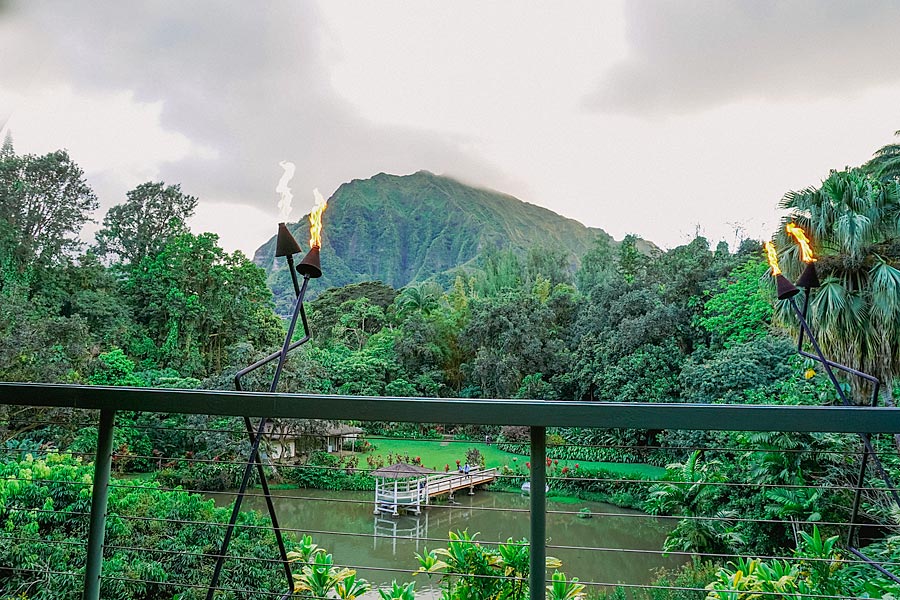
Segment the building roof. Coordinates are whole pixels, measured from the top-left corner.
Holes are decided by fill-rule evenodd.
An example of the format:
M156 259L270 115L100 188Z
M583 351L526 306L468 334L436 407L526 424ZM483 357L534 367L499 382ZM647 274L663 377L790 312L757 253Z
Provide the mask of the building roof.
M325 436L337 436L358 435L365 431L361 428L344 424L340 424L328 428L325 432Z

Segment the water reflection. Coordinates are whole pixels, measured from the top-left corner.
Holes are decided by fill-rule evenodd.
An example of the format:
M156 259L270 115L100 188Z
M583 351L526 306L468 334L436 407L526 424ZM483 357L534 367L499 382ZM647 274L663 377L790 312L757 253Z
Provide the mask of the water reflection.
M392 555L397 556L397 540L404 539L414 540L416 552L420 552L420 541L428 537L428 529L430 510L424 510L420 516L404 515L394 518L380 514L374 515L374 525L373 550L378 551L380 543L383 550L388 544Z
M518 540L529 536L529 499L515 494L479 491L475 496L457 495L455 503L432 504L418 516L402 515L396 518L372 514L373 502L371 492L296 490L276 490L276 506L282 526L313 534L316 542L334 555L336 563L357 567L361 576L379 586L394 579L408 581L416 566L414 554L445 546L449 531L467 530L483 542L502 542L510 538ZM674 523L602 503L578 501L574 504L549 501L547 514L548 554L562 560L564 572L581 580L646 584L652 580L654 570L660 567L672 568L684 561L678 557L663 557L659 552L668 530ZM265 512L264 498L256 496L246 498L244 506ZM578 518L576 512L585 507L595 513L604 513L589 519ZM650 552L621 552L622 548Z

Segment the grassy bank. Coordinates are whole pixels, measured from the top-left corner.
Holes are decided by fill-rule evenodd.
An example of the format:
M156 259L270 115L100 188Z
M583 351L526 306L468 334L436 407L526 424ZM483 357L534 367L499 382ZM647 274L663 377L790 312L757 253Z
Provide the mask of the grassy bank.
M512 470L526 471L525 463L529 462L529 457L511 453L499 449L494 445L489 445L482 442L427 440L378 439L371 442L377 447L372 454L387 457L388 454L421 458L421 465L441 471L446 465L455 470L457 460L464 464L467 450L474 447L483 455L486 468L507 466ZM565 460L559 460L555 467L574 469L576 464L582 469L601 470L619 475L624 478L647 479L657 479L665 475L665 468L639 463L623 463Z

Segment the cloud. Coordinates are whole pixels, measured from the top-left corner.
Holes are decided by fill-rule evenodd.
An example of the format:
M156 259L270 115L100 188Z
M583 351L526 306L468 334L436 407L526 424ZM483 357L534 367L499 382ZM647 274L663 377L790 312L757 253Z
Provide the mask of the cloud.
M736 0L663 2L658 0L633 0L625 4L630 56L609 68L585 102L587 107L600 112L642 115L688 113L751 98L767 100L813 100L825 97L845 96L900 80L900 63L895 58L898 50L897 33L900 29L900 3L890 0L867 0L856 2L791 0L780 2L751 2Z
M158 176L209 202L250 204L270 211L276 220L278 195L273 191L282 171L278 162L289 159L298 166L292 186L303 203L312 201L308 191L316 186L329 193L343 182L384 171L410 172L425 168L438 172L463 171L475 178L493 172L484 162L473 159L464 149L465 140L442 137L434 133L396 127L379 127L364 119L332 89L329 72L329 44L314 3L292 1L230 4L226 10L220 2L171 0L135 3L106 0L74 3L18 2L13 13L20 42L15 54L21 60L14 72L0 67L0 76L16 88L67 85L80 94L130 94L136 103L159 108L158 125L169 133L185 137L196 152L173 151L166 160L154 153ZM123 126L120 136L130 136L129 128Z

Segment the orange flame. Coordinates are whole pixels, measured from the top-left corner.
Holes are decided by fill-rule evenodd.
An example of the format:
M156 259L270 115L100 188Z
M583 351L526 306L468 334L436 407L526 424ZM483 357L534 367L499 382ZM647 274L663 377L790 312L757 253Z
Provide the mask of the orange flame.
M816 259L810 246L810 242L802 228L791 222L786 225L786 232L795 239L801 250L801 260L805 263L809 263L816 262Z
M327 206L327 201L321 195L316 188L314 194L316 199L316 203L309 215L310 229L310 246L313 248L321 248L322 220L322 216Z
M777 253L774 244L770 241L765 241L765 250L766 248L768 262L772 269L772 273L773 277L782 274L778 264Z

